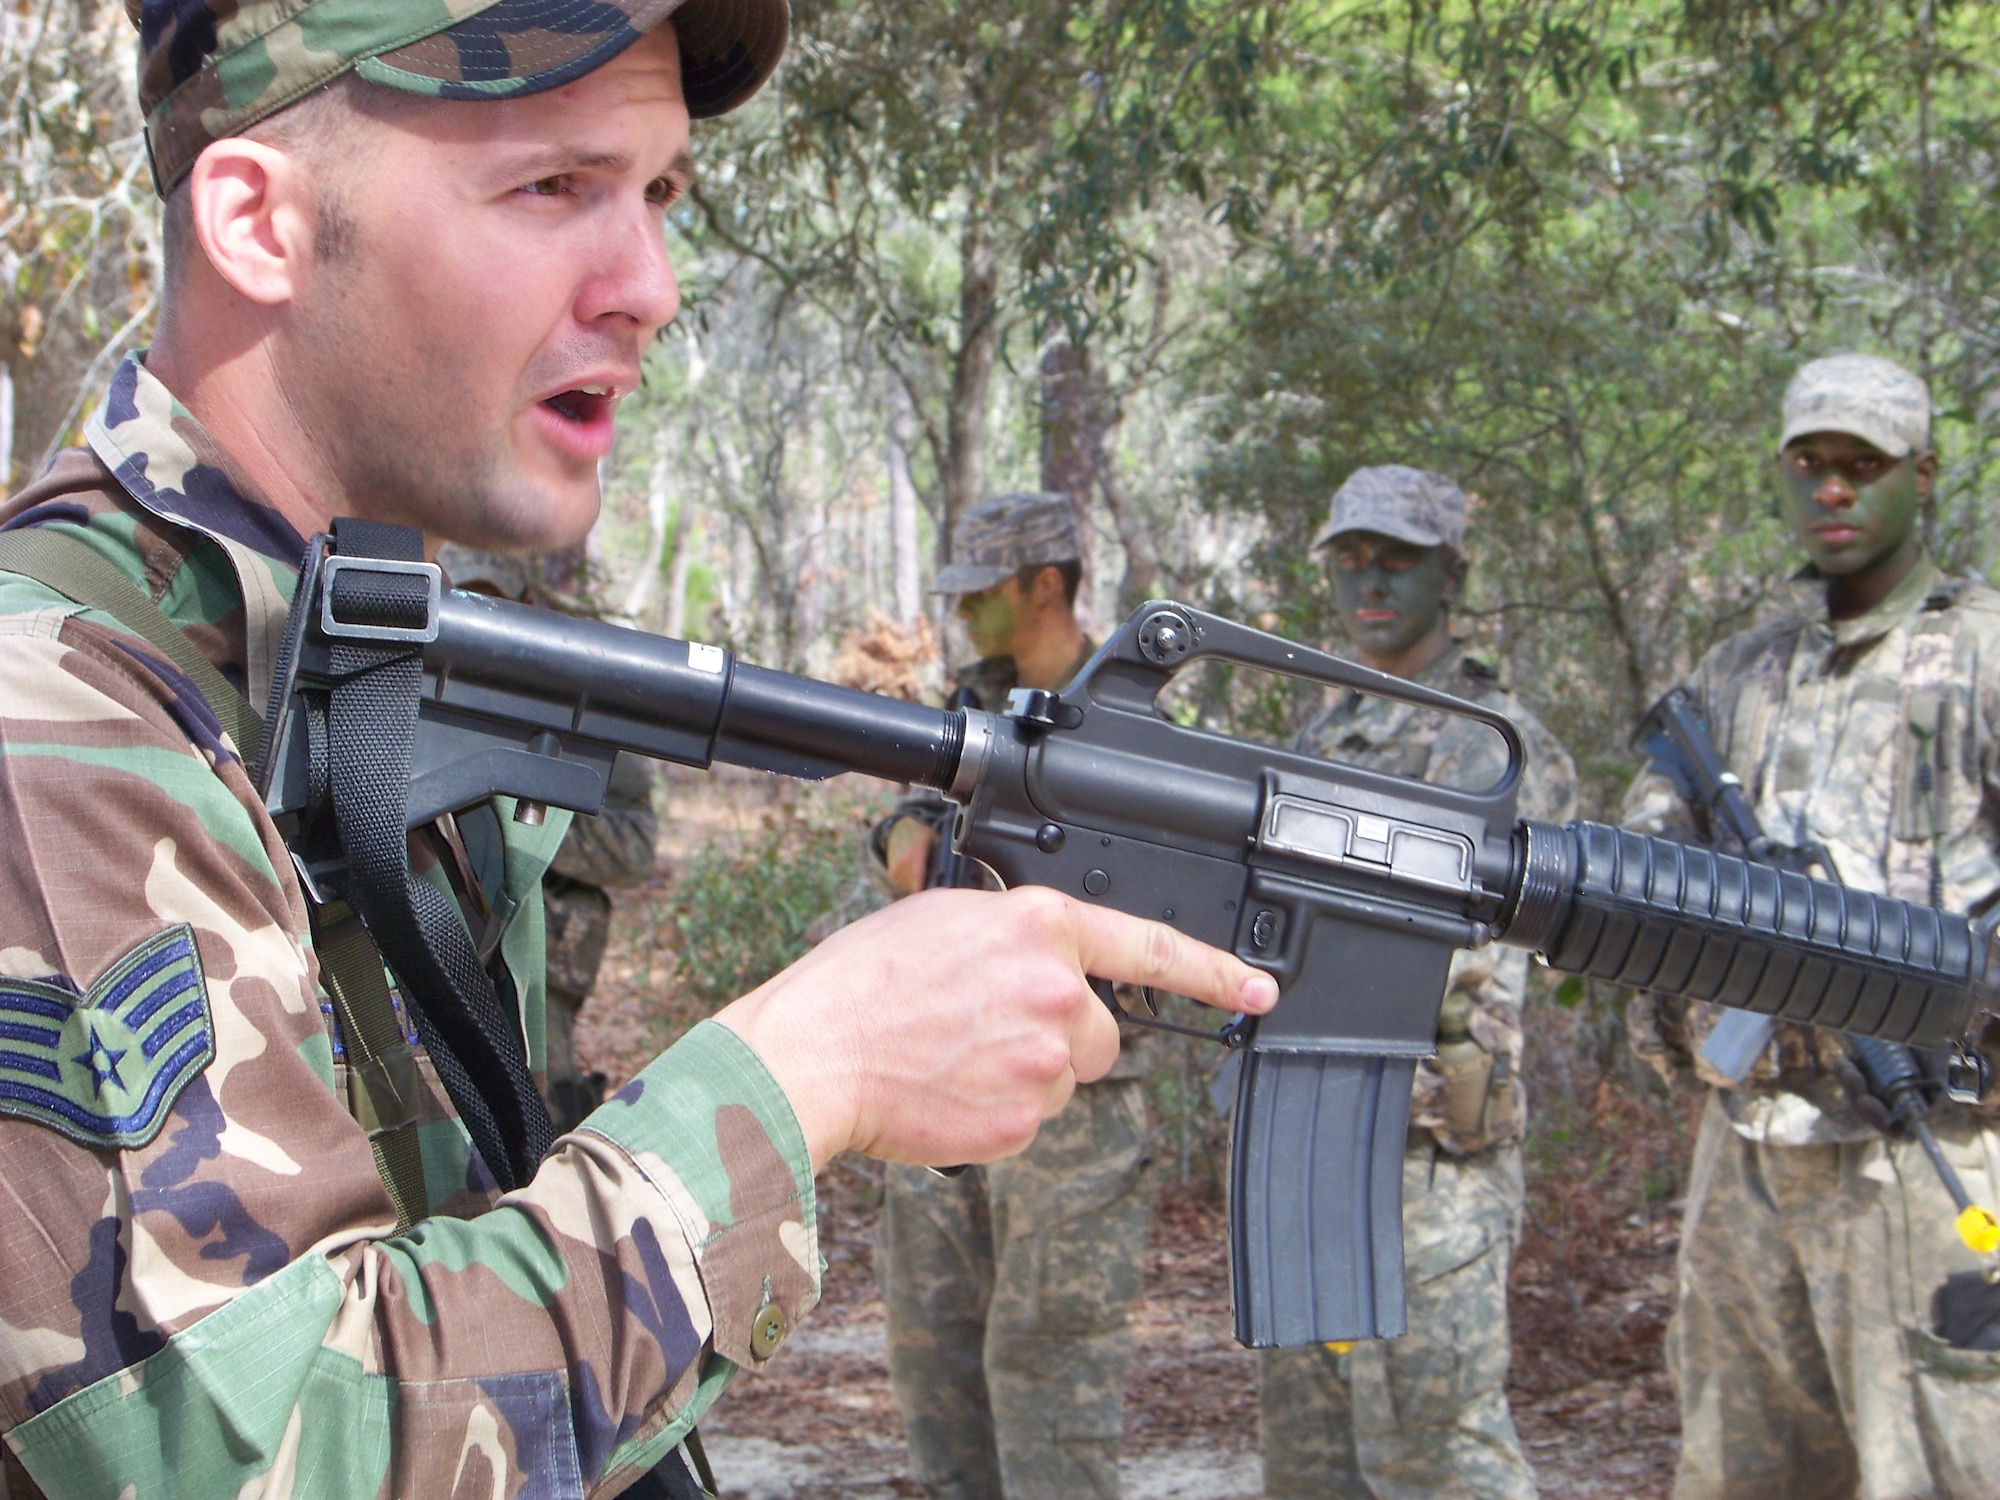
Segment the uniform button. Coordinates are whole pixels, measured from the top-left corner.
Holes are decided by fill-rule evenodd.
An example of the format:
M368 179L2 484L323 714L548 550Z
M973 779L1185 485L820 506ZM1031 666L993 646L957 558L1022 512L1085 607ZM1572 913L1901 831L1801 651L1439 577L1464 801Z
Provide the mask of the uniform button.
M789 1331L787 1318L782 1309L771 1303L766 1303L754 1314L749 1341L750 1353L759 1361L767 1360L773 1356Z

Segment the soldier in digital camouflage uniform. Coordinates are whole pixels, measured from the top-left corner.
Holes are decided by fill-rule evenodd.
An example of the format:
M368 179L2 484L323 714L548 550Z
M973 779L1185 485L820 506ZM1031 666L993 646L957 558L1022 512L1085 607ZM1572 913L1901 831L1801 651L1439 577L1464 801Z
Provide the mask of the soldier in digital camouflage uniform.
M1956 1210L1915 1142L1884 1140L1851 1107L1836 1077L1839 1043L1831 1033L1783 1025L1739 1086L1701 1055L1721 1011L1637 997L1631 1014L1634 1048L1670 1078L1691 1070L1710 1086L1692 1163L1668 1352L1684 1426L1676 1500L1909 1500L2000 1495L2000 1355L1949 1348L1930 1330L1930 1295L1947 1274L1975 1264L1952 1230ZM2000 595L1978 583L1944 576L1926 554L1917 522L1936 473L1924 383L1886 359L1845 354L1805 365L1785 395L1777 477L1785 512L1809 558L1782 616L1727 640L1706 656L1687 685L1769 836L1785 843L1823 842L1847 885L1977 915L2000 898ZM2000 1177L2000 1136L1979 1112L1941 1103L1930 1120L1974 1200L1991 1205ZM1648 771L1631 786L1624 819L1634 829L1694 838L1695 821L1664 778Z
M1086 1086L1023 1155L948 1179L918 1168L889 1169L875 1261L887 1311L891 1378L918 1479L932 1500L1040 1500L1117 1495L1130 1308L1140 1288L1153 1199L1147 1114L1139 1062L1129 1049L1106 1079ZM1028 493L998 496L966 511L955 532L952 558L934 588L950 596L982 658L956 676L981 708L1000 712L1014 687L1061 688L1094 651L1072 609L1082 553L1073 506L1065 494ZM941 802L918 794L905 800L870 838L878 863L904 892L919 887L934 850Z
M581 1010L593 991L608 943L612 909L607 889L643 882L654 870L658 825L653 799L655 776L647 760L622 751L616 758L599 814L574 818L542 881L545 934L545 1091L556 1133L572 1131L603 1101L604 1075L583 1072L574 1051L574 1029ZM586 612L580 604L538 590L527 560L446 544L437 557L453 586L572 612Z
M262 702L307 534L358 510L471 546L531 551L574 545L597 513L597 466L646 341L677 307L659 219L685 181L687 122L740 104L777 64L789 20L782 0L412 6L375 0L214 4L144 0L140 92L166 216L169 275L156 345L126 360L74 448L0 512L0 768L0 1498L610 1496L642 1483L736 1371L761 1369L819 1293L813 1170L843 1148L932 1163L994 1160L1115 1056L1116 1037L1083 974L1155 980L1235 1008L1268 1009L1276 987L1213 949L1050 893L933 893L857 924L691 1033L554 1148L503 1201L409 1023L431 996L394 1001L395 1098L415 1119L391 1124L322 983L352 931L321 952L304 890L247 773L230 683ZM544 933L539 888L568 820L520 821L504 797L412 833L411 861L493 945L489 972L517 1005L528 1061L540 1066ZM420 1143L422 1217L404 1229L364 1120L386 1141ZM65 548L97 558L117 588L48 559ZM176 626L206 666L173 666Z
M1408 1332L1397 1340L1261 1353L1260 1433L1266 1492L1274 1500L1522 1500L1535 1494L1535 1478L1521 1450L1504 1392L1510 1352L1505 1285L1525 1200L1520 1145L1524 1121L1522 1009L1528 973L1526 953L1494 945L1455 956L1441 1018L1439 1052L1416 1069L1403 1186ZM1362 663L1475 702L1515 721L1528 749L1519 803L1520 816L1561 823L1576 816L1577 785L1572 760L1534 714L1501 688L1493 671L1452 638L1448 610L1464 585L1466 496L1449 478L1400 465L1359 469L1342 485L1314 545L1325 553L1337 604L1354 652ZM1471 790L1494 785L1506 769L1506 748L1498 735L1468 720L1345 691L1298 735L1296 749L1344 762Z

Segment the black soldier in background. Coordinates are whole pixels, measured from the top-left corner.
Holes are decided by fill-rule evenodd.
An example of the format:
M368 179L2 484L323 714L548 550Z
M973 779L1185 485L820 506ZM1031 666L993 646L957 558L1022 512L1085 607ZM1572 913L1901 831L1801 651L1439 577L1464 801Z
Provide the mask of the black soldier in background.
M1682 1434L1675 1500L1971 1500L2000 1494L2000 1350L1954 1347L1934 1330L1931 1296L1948 1274L1974 1272L1980 1261L1953 1231L1956 1208L1915 1142L1887 1137L1850 1102L1840 1078L1846 1058L1836 1032L1781 1024L1749 1058L1710 1045L1723 1011L1638 996L1630 1014L1633 1050L1670 1079L1691 1073L1708 1087L1691 1165L1667 1354L1679 1397ZM1785 394L1774 478L1784 514L1807 558L1777 618L1727 639L1707 655L1684 684L1767 836L1787 845L1822 845L1844 885L1979 915L2000 902L2000 598L1981 582L1945 576L1928 554L1918 520L1937 473L1925 382L1885 358L1842 354L1804 365ZM1938 1104L1930 1125L1974 1202L1990 1203L2000 1176L2000 1139L1991 1108ZM1648 770L1631 785L1623 821L1646 833L1689 834L1696 822L1668 777Z
M572 1130L603 1101L605 1078L601 1072L583 1073L576 1059L573 1041L576 1018L592 992L608 941L612 905L605 889L643 882L654 868L658 823L652 800L656 774L645 760L622 753L615 763L604 806L598 816L575 818L543 881L547 999L545 1046L545 1091L557 1134ZM447 543L438 556L454 586L579 614L568 597L535 586L529 560L480 552Z

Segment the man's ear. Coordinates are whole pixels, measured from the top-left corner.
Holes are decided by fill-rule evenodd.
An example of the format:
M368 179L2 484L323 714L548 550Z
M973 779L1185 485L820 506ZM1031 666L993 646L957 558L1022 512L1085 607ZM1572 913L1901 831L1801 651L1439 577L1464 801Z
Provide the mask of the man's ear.
M1041 567L1034 576L1032 587L1032 602L1038 608L1061 607L1064 603L1064 582L1061 569L1052 563Z
M1455 604L1462 598L1469 571L1469 561L1464 553L1448 548L1445 555L1445 569L1446 579L1445 598L1448 603Z
M1939 468L1938 458L1934 449L1925 449L1914 458L1914 467L1919 497L1929 500L1933 492Z
M252 303L276 307L295 298L312 259L317 195L301 161L281 149L247 137L230 137L212 143L199 156L190 174L190 208L194 235L212 269L233 289Z

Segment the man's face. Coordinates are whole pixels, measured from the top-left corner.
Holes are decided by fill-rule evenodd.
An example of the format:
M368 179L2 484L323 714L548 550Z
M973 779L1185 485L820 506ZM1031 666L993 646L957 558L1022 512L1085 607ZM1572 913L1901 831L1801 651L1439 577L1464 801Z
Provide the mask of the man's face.
M561 548L584 537L600 507L597 464L611 450L615 406L638 385L642 350L678 309L678 288L664 248L663 213L688 185L688 125L673 29L663 24L601 68L566 87L510 101L446 101L364 122L351 161L322 167L344 231L330 257L323 247L297 299L276 372L306 431L324 445L347 502L365 515L417 525L430 535L497 552Z
M980 657L1012 656L1029 601L1018 577L1010 577L999 584L981 591L959 595L954 609Z
M1778 455L1780 487L1786 514L1807 553L1822 574L1836 577L1864 573L1896 555L1913 537L1931 482L1930 465L1918 454L1896 460L1857 436L1829 431L1798 437Z
M1409 649L1436 629L1459 581L1443 546L1421 546L1375 532L1355 531L1337 534L1328 545L1328 568L1338 610L1350 637L1359 649L1373 656L1393 657Z

